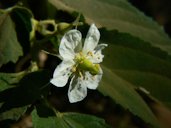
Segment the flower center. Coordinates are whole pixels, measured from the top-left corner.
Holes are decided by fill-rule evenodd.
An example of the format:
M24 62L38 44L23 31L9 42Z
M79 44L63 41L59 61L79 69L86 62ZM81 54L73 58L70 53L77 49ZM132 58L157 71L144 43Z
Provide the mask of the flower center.
M88 71L93 75L97 75L99 73L100 69L100 68L99 64L93 64L88 58L87 60L87 56L93 56L92 55L92 52L88 52L88 53L86 57L85 54L84 56L82 52L78 52L80 53L77 53L74 60L76 63L76 64L72 69L73 72L77 72L76 71L80 72L84 71Z

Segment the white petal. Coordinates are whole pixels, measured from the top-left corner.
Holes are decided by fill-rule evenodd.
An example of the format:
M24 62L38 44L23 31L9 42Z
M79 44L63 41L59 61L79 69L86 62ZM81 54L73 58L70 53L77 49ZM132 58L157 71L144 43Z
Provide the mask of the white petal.
M74 76L71 80L68 92L68 96L70 103L74 103L82 100L87 96L87 88L83 83L83 81L80 77Z
M92 76L94 75L92 75L88 72L85 73L85 79L84 84L88 87L86 88L92 89L96 89L98 87L100 80L101 82L102 75L103 73L101 67L100 69L100 73L96 75Z
M88 58L92 63L96 64L102 62L104 57L105 56L101 54L101 51L95 52L94 50L93 53L91 55L87 56L87 60Z
M97 45L97 46L94 50L94 51L98 52L96 51L101 51L102 50L109 45L107 44L101 44Z
M104 49L107 45L108 44L99 44L94 50L91 55L87 56L87 60L88 59L93 63L99 63L103 61L103 60L104 54L103 56L101 52L103 48Z
M64 60L69 60L74 59L76 49L77 51L78 49L82 45L81 42L82 36L80 32L79 31L74 29L75 30L71 30L66 33L63 37L60 44L59 51L60 54Z
M96 26L93 24L92 24L87 34L84 44L83 51L85 54L90 51L93 51L94 49L97 45L99 41L100 37L100 33Z
M52 84L58 87L62 87L65 86L68 80L70 75L72 74L71 69L74 64L74 62L70 61L64 61L59 65L58 65L54 72L53 77L50 81Z

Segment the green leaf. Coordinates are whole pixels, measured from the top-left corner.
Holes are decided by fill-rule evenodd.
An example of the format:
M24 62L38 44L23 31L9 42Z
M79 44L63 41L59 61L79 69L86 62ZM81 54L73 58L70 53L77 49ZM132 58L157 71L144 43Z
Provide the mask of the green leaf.
M22 49L17 39L17 37L14 25L9 14L7 13L1 13L0 11L0 67L4 64L9 63L7 62L11 61L15 63L18 59L19 56L22 56L23 52L22 53Z
M23 49L23 51L25 54L29 52L30 48L30 33L32 29L31 19L33 16L33 15L29 9L23 7L19 7L18 6L14 7L10 13L10 15L15 24L18 40L20 43Z
M170 95L171 89L171 79L168 78L159 74L152 73L148 72L144 72L129 70L131 71L115 70L115 73L120 77L121 77L133 85L139 88L143 87L143 88L147 90L149 94L153 96L158 99L164 103L171 103L171 93Z
M58 112L57 117L53 117L43 118L38 116L36 112L37 111L33 111L32 113L32 117L33 123L34 128L66 128L98 128L109 128L111 127L107 125L103 119L97 118L97 117L84 114L74 113L59 113Z
M26 112L27 108L25 105L24 107L16 108L14 108L10 110L0 114L0 120L6 120L7 119L16 120L16 121Z
M136 70L144 72L151 72L155 73L160 74L166 77L171 78L171 67L170 56L166 53L160 50L161 49L156 50L156 48L150 45L149 44L147 48L145 45L147 45L141 39L137 40L137 43L132 42L136 39L136 38L132 36L125 36L125 34L121 33L119 35L119 33L115 35L114 33L113 38L113 42L110 42L109 45L104 51L105 56L106 56L103 63L109 68L111 69L115 69L132 70ZM102 40L106 42L107 42L107 39L103 39L106 38L106 37L101 37L103 38ZM129 46L125 46L125 40L127 40L127 45ZM131 45L131 43L134 43L134 45ZM111 37L108 37L108 38L112 38Z
M164 102L171 102L170 95L171 88L170 84L171 74L171 65L170 56L165 52L157 48L152 46L148 43L124 33L118 33L110 34L114 32L108 32L108 35L107 33L103 34L109 36L102 36L102 40L104 41L107 39L113 39L113 43L112 44L112 40L107 42L110 42L109 47L107 47L104 51L105 57L103 62L105 66L111 70L120 77L125 80L129 82L136 87L140 87L141 86L150 91L152 95L161 100Z
M109 96L117 103L121 105L126 109L127 109L135 115L136 115L142 119L146 122L151 124L157 127L158 125L157 121L155 117L148 106L147 105L143 100L133 88L130 83L123 79L118 76L108 68L104 66L102 68L104 73L102 79L98 88L98 90L104 94L104 95ZM144 114L145 113L147 114Z
M47 71L37 71L24 76L19 82L17 87L12 87L14 88L7 89L1 92L0 93L0 102L3 102L3 104L1 108L0 107L0 112L4 112L11 109L16 107L20 107L28 105L33 103L37 100L41 98L41 96L47 94L49 91L49 81L51 76L49 72Z
M103 35L101 39L101 43L105 42L109 42L108 47L104 49L103 53L105 55L103 63L103 70L104 74L100 85L98 89L104 94L110 97L120 104L125 108L130 110L134 114L138 116L145 121L154 125L157 125L156 120L153 114L147 105L139 95L134 89L138 86L145 87L149 92L149 88L152 95L164 101L170 101L171 81L171 67L170 56L166 52L154 47L148 43L141 40L128 34L111 31L102 31Z
M165 103L171 103L171 94L170 96L171 88L171 66L170 64L171 60L171 56L166 53L168 52L163 51L156 47L154 47L150 44L132 36L128 34L124 33L120 33L116 31L106 31L105 29L101 29L101 40L105 42L109 42L109 48L112 44L112 47L109 52L105 51L104 51L107 56L109 56L109 59L105 57L104 63L115 72L116 75L132 84L136 88L142 87L149 91L151 95ZM113 58L112 64L110 58ZM112 54L109 53L112 52Z
M14 87L16 87L14 85L18 83L23 76L24 76L25 72L23 71L24 72L14 73L0 73L0 91L2 91L9 88Z
M134 49L151 55L156 57L160 57L158 58L163 59L171 62L171 56L165 51L164 51L157 47L155 47L148 42L144 41L141 39L131 35L127 33L122 33L115 30L113 30L109 31L104 28L100 28L102 29L99 29L101 34L101 40L102 42L106 42L112 44L114 44L118 46Z
M75 0L74 2L71 0L49 0L49 2L53 4L56 8L64 10L71 12L76 11L80 12L85 16L86 22L90 24L93 23L101 27L105 27L109 30L117 29L121 32L124 32L129 33L146 41L151 43L151 44L160 48L165 51L167 51L170 55L171 53L171 48L170 43L171 45L171 40L168 36L168 35L164 33L163 28L160 26L150 18L146 16L138 10L125 0L95 0Z

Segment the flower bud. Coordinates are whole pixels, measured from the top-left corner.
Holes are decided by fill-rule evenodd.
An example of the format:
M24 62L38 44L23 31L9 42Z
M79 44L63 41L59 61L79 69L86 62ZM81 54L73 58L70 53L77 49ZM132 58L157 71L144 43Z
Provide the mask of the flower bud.
M42 20L44 21L40 21L37 28L38 32L39 32L43 35L55 34L54 33L56 32L57 28L56 24L54 20Z
M57 25L57 31L60 33L65 33L65 32L73 27L73 25L68 23L62 22L58 24Z

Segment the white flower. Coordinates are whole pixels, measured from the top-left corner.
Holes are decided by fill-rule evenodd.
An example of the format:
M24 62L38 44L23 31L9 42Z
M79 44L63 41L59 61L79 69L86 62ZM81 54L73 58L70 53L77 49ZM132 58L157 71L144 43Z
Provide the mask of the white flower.
M59 52L63 60L60 65L58 65L54 72L53 77L50 81L53 84L58 87L62 87L66 85L68 81L69 77L71 77L71 79L68 92L68 97L70 102L72 103L80 101L86 97L87 93L87 88L90 89L96 89L102 77L103 72L102 71L101 67L99 65L100 62L102 62L104 55L102 55L101 51L105 46L106 48L107 44L98 44L100 36L100 34L98 30L94 24L92 24L89 30L84 43L84 45L82 48L82 36L80 32L81 31L76 30L76 29L68 31L63 37L60 44L59 48Z

